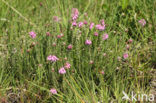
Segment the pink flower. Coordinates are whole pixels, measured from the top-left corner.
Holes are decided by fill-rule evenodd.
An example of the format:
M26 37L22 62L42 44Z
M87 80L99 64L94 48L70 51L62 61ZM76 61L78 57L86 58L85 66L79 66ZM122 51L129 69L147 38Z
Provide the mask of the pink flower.
M127 59L128 57L128 53L124 53L123 56L124 59Z
M67 47L69 50L72 49L72 45L70 45L72 44L68 45L68 47Z
M92 41L90 40L86 40L85 43L87 45L91 45L92 43Z
M72 24L72 26L77 26L77 25L76 21L73 21Z
M56 45L55 41L52 45L53 46L55 47Z
M62 36L61 35L57 35L57 38L61 38Z
M103 18L101 21L100 19L101 25L105 26L105 23Z
M97 24L96 27L96 29L101 31L105 30L105 25Z
M103 76L104 75L104 71L103 70L100 72Z
M146 23L145 19L141 19L140 21L139 19L139 23L143 26L147 25L146 24Z
M61 19L57 16L53 16L53 20L56 22L59 22L60 20Z
M55 62L58 60L60 60L54 55L49 55L47 58L48 61Z
M98 36L98 33L96 32L93 34L96 36Z
M49 36L50 36L50 32L47 32L46 35Z
M65 74L66 72L67 71L63 68L65 67L61 67L59 70L60 75L61 74Z
M92 60L91 59L90 64L93 64L95 62Z
M64 59L65 61L68 60L66 56Z
M67 69L69 69L71 66L71 64L67 62L66 62L64 67Z
M107 38L109 37L108 34L104 34L103 36L103 40L109 39Z
M90 30L94 27L94 23L90 23Z
M101 24L98 24L94 27L96 27L96 29L100 28Z
M63 45L66 46L66 43L64 42L63 41Z
M29 35L33 38L37 37L36 36L36 33L32 31L28 33L30 34Z
M55 88L51 88L50 91L52 94L57 94L57 90Z
M60 35L57 35L57 38L60 38L64 36L65 35L61 33Z
M80 29L83 25L83 22L79 22L79 27Z
M89 23L85 20L83 23L84 23L85 25Z
M79 12L77 8L73 8L72 11L72 20L76 20L78 18Z
M104 53L103 52L103 56L106 56L108 54Z
M129 39L128 42L131 43L134 41L131 39Z
M126 48L127 49L131 48L130 47L127 43Z

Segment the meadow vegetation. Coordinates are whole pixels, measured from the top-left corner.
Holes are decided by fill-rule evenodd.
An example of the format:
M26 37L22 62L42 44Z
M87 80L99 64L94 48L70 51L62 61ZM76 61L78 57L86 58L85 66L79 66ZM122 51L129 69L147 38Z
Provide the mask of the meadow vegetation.
M155 88L152 83L155 83L156 65L156 4L156 0L0 0L0 102L3 103L132 103L135 101L126 100L122 100L123 95L123 91L130 96L132 91L138 93L154 94L155 92L153 92Z

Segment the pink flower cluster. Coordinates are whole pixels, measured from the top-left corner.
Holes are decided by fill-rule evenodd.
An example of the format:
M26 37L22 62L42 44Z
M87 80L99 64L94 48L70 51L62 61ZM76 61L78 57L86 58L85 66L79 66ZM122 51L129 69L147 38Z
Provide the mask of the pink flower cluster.
M73 21L72 24L72 26L77 26L77 25L76 21Z
M83 22L79 22L79 25L78 25L80 29L82 27L84 23Z
M67 69L70 69L71 65L70 63L66 62L64 67Z
M48 61L55 62L58 60L60 60L54 55L49 55L47 58Z
M92 41L87 39L85 42L86 45L91 45L92 43Z
M66 72L65 68L63 67L62 66L59 70L59 74L65 74Z
M70 43L67 48L69 49L67 50L71 50L72 49L72 45Z
M103 36L103 40L109 39L107 38L109 37L108 34L105 33Z
M74 20L74 21L78 18L79 12L77 8L73 8L72 11L72 20Z
M147 25L146 24L146 23L145 19L141 19L140 21L139 19L139 23L143 26Z
M89 26L90 30L94 27L94 23L92 23L94 22L90 23L90 28Z
M63 68L62 66L59 70L59 74L65 74L66 72L65 68L66 69L70 69L71 68L71 64L67 62L66 62Z
M94 36L98 36L98 32L96 32L95 31Z
M58 39L64 36L64 34L60 33L62 34L57 35L57 37Z
M124 53L123 56L124 59L127 59L128 57L128 53Z
M105 30L105 23L103 19L99 22L101 22L101 24L97 24L96 27L96 29L101 31Z
M33 38L37 37L36 36L36 33L34 31L30 31L32 32L29 32L29 35Z
M53 16L53 21L55 22L59 22L60 20L61 19L57 16Z
M52 94L57 94L57 90L55 88L51 88L50 91Z

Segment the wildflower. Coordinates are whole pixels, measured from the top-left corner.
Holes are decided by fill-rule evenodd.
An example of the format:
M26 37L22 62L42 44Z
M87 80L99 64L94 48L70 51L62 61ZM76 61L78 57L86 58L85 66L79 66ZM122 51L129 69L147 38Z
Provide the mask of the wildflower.
M66 62L64 67L67 69L69 69L71 66L71 64L67 62Z
M50 70L53 72L56 70L53 68Z
M66 43L64 42L63 41L63 45L66 46Z
M66 72L67 71L63 68L65 67L61 67L59 70L60 75L61 74L65 74Z
M103 76L104 75L104 71L103 70L100 72Z
M127 49L131 48L130 47L127 43L126 48Z
M90 23L90 30L93 28L94 24L95 23Z
M57 94L57 90L55 88L51 88L50 91L52 94Z
M106 56L108 54L104 53L103 52L103 56Z
M93 64L95 62L92 60L91 59L90 64Z
M69 50L72 49L72 45L70 45L72 44L68 45L68 47L67 47Z
M60 35L57 35L57 38L60 38L64 36L65 35L61 33Z
M61 38L62 36L61 35L57 35L57 38Z
M72 24L72 26L77 26L77 25L76 21L73 21Z
M56 45L55 41L52 45L53 46L55 47Z
M42 67L42 64L38 64L39 67Z
M28 49L27 51L29 54L30 50L30 49Z
M30 48L32 48L37 44L34 42L32 42L30 46Z
M53 16L53 20L56 22L59 22L60 20L61 19L57 16Z
M96 32L95 31L94 36L98 36L98 33Z
M109 37L108 34L104 34L103 36L103 40L109 39L107 38Z
M92 41L87 39L85 42L86 45L91 45L92 43Z
M54 55L49 55L47 58L48 61L55 62L58 60L60 60Z
M65 57L64 60L67 60L67 57Z
M40 6L43 6L43 4L44 3L40 2Z
M123 56L124 59L127 59L128 57L128 53L124 53Z
M105 26L105 23L103 18L102 20L100 20L102 26Z
M72 20L76 20L78 18L79 12L77 8L73 8L72 11Z
M89 23L85 20L83 23L86 25Z
M28 33L30 34L29 35L33 38L37 37L36 36L36 33L32 31Z
M60 35L63 37L65 35L61 33Z
M83 22L79 22L79 27L80 29L83 25Z
M105 25L97 24L96 27L96 29L101 31L105 30Z
M116 66L116 70L119 70L121 68L117 67Z
M146 24L146 23L145 19L141 19L140 21L139 19L139 23L143 26L147 25Z
M128 28L125 28L125 32L128 32Z
M50 32L47 32L46 35L49 36L50 36Z
M128 42L131 43L134 41L131 39L129 39Z

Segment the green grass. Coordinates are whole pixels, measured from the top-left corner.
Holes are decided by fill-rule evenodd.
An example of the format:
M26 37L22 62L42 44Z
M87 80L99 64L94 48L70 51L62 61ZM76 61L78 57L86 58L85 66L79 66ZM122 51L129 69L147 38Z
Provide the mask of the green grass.
M99 102L104 103L128 103L132 101L121 100L123 96L122 91L125 91L130 97L132 90L136 93L143 93L150 94L151 87L150 84L151 80L155 79L156 57L156 44L156 0L0 0L0 102L5 101L12 103L95 103ZM89 26L85 26L81 29L77 27L71 29L71 14L72 8L78 8L79 14L78 22L86 20L90 23L91 22L98 24L101 19L105 19L106 29L103 31L99 31L95 29L89 30ZM67 60L71 64L71 68L67 70L67 73L62 75L57 72L62 67L63 67ZM50 54L55 55L59 58L59 61L52 63L48 62L47 58ZM141 19L146 19L146 25L143 27L137 22ZM37 35L35 39L32 39L29 35L29 31L34 31ZM57 16L62 19L59 23L53 22L53 16ZM127 42L130 38L133 40L128 51L126 48ZM49 90L55 87L58 93L56 95L52 95ZM105 33L108 33L109 37L107 40L103 41L101 36ZM92 40L92 45L85 45L86 38ZM125 61L122 55L126 52L130 55ZM66 48L70 44L74 45L71 51ZM61 39L57 39L57 35L61 34L62 32L64 35ZM46 36L46 32L50 32L52 36ZM98 37L94 36L95 31L99 33ZM105 74L100 74L102 70ZM90 64L91 59L94 63ZM35 42L35 46L31 44ZM56 46L52 45L56 42ZM102 55L106 52L106 56ZM53 67L55 71L51 71ZM86 12L88 16L85 15Z

